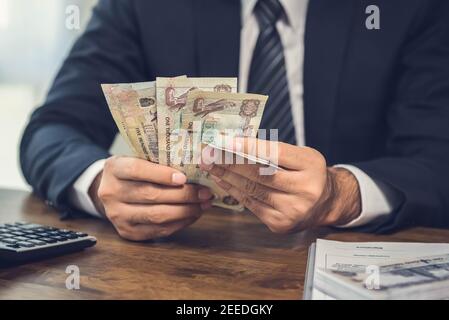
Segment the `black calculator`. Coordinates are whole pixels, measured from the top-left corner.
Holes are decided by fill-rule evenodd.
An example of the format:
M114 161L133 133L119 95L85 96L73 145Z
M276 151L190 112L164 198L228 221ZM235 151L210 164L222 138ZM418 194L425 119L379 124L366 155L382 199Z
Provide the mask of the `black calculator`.
M79 251L95 245L97 241L96 238L85 233L56 228L37 224L19 222L15 223L0 224L0 265L6 265L26 262Z

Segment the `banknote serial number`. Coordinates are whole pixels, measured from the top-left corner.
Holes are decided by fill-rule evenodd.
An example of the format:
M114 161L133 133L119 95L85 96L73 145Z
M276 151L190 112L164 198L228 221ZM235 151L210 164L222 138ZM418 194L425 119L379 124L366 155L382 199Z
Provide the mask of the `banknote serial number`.
M251 305L247 304L223 304L218 307L212 306L190 306L185 304L182 306L178 306L176 313L178 315L192 315L201 316L205 318L211 315L220 315L224 316L237 315L271 315L273 305L261 305L255 304Z

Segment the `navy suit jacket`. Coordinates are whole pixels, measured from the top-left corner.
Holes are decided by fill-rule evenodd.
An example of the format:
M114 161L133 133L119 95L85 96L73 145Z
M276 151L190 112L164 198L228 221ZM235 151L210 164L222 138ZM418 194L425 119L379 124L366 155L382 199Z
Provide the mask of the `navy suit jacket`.
M373 178L382 181L396 189L401 195L401 204L387 221L372 224L369 230L383 232L410 225L449 226L449 13L448 0L311 0L308 9L305 39L304 96L305 130L307 145L317 149L325 155L329 165L343 163L357 166ZM240 0L100 0L86 31L76 43L57 76L44 105L34 112L24 134L20 150L23 173L37 194L62 211L70 209L67 199L67 190L86 168L97 160L106 157L117 131L100 88L101 83L149 81L158 76L238 76L241 22ZM372 3L380 8L380 30L367 30L365 8Z

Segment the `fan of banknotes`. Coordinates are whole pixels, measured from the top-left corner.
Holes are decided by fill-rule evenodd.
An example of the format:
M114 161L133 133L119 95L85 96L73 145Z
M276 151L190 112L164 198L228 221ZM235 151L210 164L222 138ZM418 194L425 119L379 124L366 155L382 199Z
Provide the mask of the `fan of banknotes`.
M158 78L153 82L118 84L103 84L102 88L112 115L121 134L134 153L136 157L175 168L186 174L189 182L209 187L215 196L213 205L241 212L244 208L212 180L207 173L200 170L199 165L206 146L224 147L224 141L239 136L256 137L268 97L255 94L237 93L237 78L191 78L181 76L174 78Z

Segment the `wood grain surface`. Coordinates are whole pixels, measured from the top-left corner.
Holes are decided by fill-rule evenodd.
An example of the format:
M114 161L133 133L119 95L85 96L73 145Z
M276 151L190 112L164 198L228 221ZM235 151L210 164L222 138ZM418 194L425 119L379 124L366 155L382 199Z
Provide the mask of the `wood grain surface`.
M43 201L27 192L0 189L0 222L26 221L85 232L98 238L97 246L81 252L15 267L0 269L0 299L251 299L298 299L302 297L308 247L317 237L345 241L402 241L425 242L449 242L449 230L416 228L399 232L393 235L381 236L322 229L287 235L274 235L250 213L233 213L220 210L210 210L194 225L167 239L143 243L135 243L120 239L109 222L88 218L61 221L57 212L45 205ZM81 274L81 290L70 291L65 288L66 268L69 264L78 266Z

